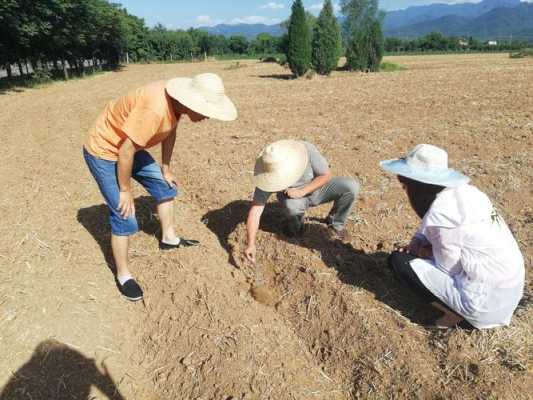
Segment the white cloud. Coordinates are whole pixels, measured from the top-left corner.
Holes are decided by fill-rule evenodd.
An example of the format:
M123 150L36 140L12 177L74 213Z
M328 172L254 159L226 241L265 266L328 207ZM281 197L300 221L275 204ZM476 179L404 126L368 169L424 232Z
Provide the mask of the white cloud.
M268 2L270 3L265 4L260 7L262 9L267 9L276 10L285 8L285 5L280 3L272 2Z
M322 3L318 3L307 7L305 8L309 11L320 11L322 9L323 5Z
M306 7L306 11L317 12L321 11L323 7L323 3L317 3ZM333 3L333 6L334 12L339 12L341 8L339 4L337 3Z
M196 17L196 21L200 23L209 23L211 21L211 17L207 15L201 15Z
M229 24L233 25L238 24L268 24L266 25L276 24L281 22L281 20L277 18L270 18L262 16L245 16L243 17L235 18L230 21Z
M212 18L208 15L198 15L195 20L197 26L212 26L217 25L223 23L223 20L214 19Z

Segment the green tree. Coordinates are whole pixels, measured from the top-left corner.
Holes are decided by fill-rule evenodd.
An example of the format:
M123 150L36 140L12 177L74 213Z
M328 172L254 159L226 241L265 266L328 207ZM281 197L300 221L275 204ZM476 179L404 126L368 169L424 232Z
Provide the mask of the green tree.
M311 13L307 11L305 11L306 20L309 28L310 33L311 35L317 22L317 17L315 16ZM290 24L290 18L280 23L281 27L288 31L288 28Z
M239 35L234 35L236 36L231 36L229 39L229 48L233 53L238 54L245 54L248 50L249 44L247 39L243 36Z
M257 35L256 39L254 39L250 45L250 49L253 54L262 54L262 55L275 53L277 49L277 42L276 38L271 35L267 33L262 33Z
M331 0L326 0L323 8L319 16L313 33L312 54L312 64L317 73L325 75L329 75L331 71L337 68L341 50L341 32L336 18L334 14Z
M228 40L222 35L209 35L209 47L210 55L221 55L226 54L230 52Z
M378 0L341 0L340 4L342 13L345 18L343 27L346 43L347 68L352 70L371 71L379 71L380 64L383 56L384 48L384 37L382 29L382 25L384 14L378 10Z
M403 40L399 38L389 37L385 39L385 51L390 52L399 52L405 48L405 45Z
M421 49L431 51L446 51L449 46L449 39L447 38L439 32L431 32L431 33L421 38L420 45Z
M289 23L288 32L288 49L287 60L290 68L294 75L298 77L306 73L310 67L311 63L311 43L310 32L306 17L305 11L301 0L295 0L292 7L292 12Z

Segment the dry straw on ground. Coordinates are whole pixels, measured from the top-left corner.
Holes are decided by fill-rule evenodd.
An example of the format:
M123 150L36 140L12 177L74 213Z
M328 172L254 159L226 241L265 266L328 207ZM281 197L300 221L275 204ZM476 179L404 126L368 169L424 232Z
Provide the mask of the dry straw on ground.
M9 389L0 398L42 399L47 398L78 398L89 392L97 398L156 399L353 399L357 398L526 399L533 393L531 328L533 315L529 276L526 297L510 328L471 333L461 330L434 332L423 325L437 314L400 287L385 267L386 253L407 240L418 224L395 180L378 169L378 161L403 154L417 143L428 142L447 148L453 165L471 176L474 183L492 198L514 231L527 261L533 256L532 220L533 64L530 59L510 59L506 54L393 58L407 70L384 74L335 73L329 78L287 80L287 71L276 64L242 60L236 69L231 61L172 65L129 66L124 71L38 89L0 94L0 127L4 148L0 203L2 240L0 244L0 383ZM151 201L137 188L141 232L132 240L131 267L147 292L144 304L129 304L119 297L106 263L110 260L105 205L81 158L81 145L87 129L107 101L146 82L208 71L220 73L241 114L238 122L227 124L210 121L195 125L185 121L180 125L173 167L185 190L176 208L177 227L183 236L201 239L203 246L161 254L157 248L158 225ZM311 218L302 239L285 239L279 229L280 210L274 205L267 208L258 239L266 305L249 295L257 274L240 256L245 240L244 220L252 187L250 180L256 153L268 142L287 137L309 139L321 149L337 175L352 176L361 181L362 193L348 227L353 239L347 244L328 241L322 223ZM42 358L42 348L61 349L53 372ZM324 216L327 206L311 211L310 218Z

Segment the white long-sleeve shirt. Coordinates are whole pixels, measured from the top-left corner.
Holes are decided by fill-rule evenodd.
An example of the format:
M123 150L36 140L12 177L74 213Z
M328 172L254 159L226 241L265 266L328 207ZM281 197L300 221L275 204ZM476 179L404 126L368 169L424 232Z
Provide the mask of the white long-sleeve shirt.
M472 185L465 184L454 188L447 188L439 194L424 217L416 236L425 239L432 245L433 260L416 259L410 263L424 285L445 303L479 329L509 324L513 313L522 295L524 283L524 261L518 246L503 218L497 213L488 197Z

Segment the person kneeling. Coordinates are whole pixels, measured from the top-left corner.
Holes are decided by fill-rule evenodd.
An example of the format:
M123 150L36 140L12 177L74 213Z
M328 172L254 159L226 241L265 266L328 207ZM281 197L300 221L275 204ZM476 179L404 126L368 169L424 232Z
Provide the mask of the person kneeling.
M512 233L487 196L469 183L469 178L448 167L448 155L444 150L432 145L422 144L417 146L404 158L380 162L383 169L397 175L413 209L422 220L421 225L404 252L393 252L389 259L389 265L399 280L444 312L444 316L435 322L435 327L453 327L464 319L474 327L480 329L491 328L510 324L511 318L522 296L524 284L524 260Z
M256 248L255 241L262 213L270 195L276 192L279 201L283 207L287 218L287 223L283 232L288 236L294 236L303 234L304 213L309 208L333 201L333 207L326 219L331 237L343 240L349 240L345 225L359 190L359 184L352 178L333 177L327 161L320 153L314 145L306 141L288 140L281 140L265 147L256 162L254 176L256 187L247 220L247 246L244 252L246 259L255 263Z

